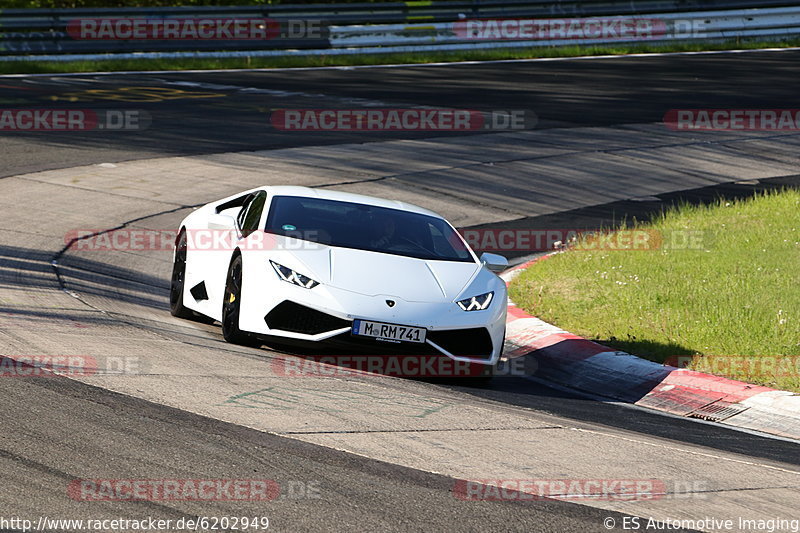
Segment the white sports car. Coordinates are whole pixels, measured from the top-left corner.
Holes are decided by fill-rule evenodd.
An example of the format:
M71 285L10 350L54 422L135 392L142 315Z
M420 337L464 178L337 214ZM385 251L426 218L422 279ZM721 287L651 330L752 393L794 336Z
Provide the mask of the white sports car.
M176 241L170 298L172 315L187 318L202 316L222 322L223 338L232 343L257 345L266 340L296 343L320 343L361 353L386 354L443 355L453 359L494 365L501 355L506 324L507 294L505 283L495 274L508 266L504 257L486 253L479 258L448 222L434 212L406 203L334 191L291 186L269 186L247 191L201 207L182 220Z

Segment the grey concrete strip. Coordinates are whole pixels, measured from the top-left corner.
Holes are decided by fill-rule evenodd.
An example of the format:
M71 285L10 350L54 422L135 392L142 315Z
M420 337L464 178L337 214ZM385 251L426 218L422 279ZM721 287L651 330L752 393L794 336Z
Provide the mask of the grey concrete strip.
M708 146L697 145L668 147L657 150L636 150L626 151L620 155L645 162L651 165L676 169L700 177L709 177L723 181L735 181L745 175L748 180L795 174L797 167L789 163L776 161L767 155L760 155L754 157L754 153L739 149L740 143L734 145L720 146L716 145ZM762 145L769 141L759 141ZM741 143L745 146L749 143Z
M346 184L343 189L403 199L439 209L458 225L471 225L552 212L736 180L782 176L794 173L792 162L770 155L785 152L787 143L796 142L796 136L757 134L687 134L659 130L662 126L595 128L477 135L460 138L441 138L422 141L393 141L314 148L296 148L212 156L168 158L29 174L25 179L105 191L121 195L191 205L205 201L217 191L248 188L266 183L287 183L312 186ZM188 180L193 186L175 199L174 180Z

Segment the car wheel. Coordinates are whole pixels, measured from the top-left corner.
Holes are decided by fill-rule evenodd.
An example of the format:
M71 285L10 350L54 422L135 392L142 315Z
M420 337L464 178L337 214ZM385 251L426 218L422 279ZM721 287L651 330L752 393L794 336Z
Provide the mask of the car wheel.
M242 282L242 259L240 255L236 255L232 261L228 271L226 282L223 302L222 319L222 327L223 337L227 342L240 345L257 347L262 344L253 336L240 330L239 325Z
M195 317L194 312L187 308L183 304L187 251L187 240L185 231L181 231L176 248L171 279L170 294L170 311L172 315L181 318L191 319Z

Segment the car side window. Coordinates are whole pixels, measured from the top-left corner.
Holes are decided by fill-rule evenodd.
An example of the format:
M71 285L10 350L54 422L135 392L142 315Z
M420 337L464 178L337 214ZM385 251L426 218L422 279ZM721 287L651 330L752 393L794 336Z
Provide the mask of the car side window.
M252 197L240 214L240 219L239 226L244 237L248 236L259 228L259 223L263 209L266 203L267 195L265 191L257 191Z
M243 224L248 208L254 197L254 194L250 194L245 199L242 204L238 214L236 217L237 227L241 229L243 226Z

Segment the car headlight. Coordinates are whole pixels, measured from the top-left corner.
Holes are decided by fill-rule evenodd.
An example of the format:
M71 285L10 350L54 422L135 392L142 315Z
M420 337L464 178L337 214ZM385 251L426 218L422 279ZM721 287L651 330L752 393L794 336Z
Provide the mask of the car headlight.
M456 302L461 309L465 311L471 311L484 310L488 308L493 298L493 292L489 292L484 294L461 300Z
M289 268L270 260L270 263L278 275L282 280L307 289L313 288L320 283Z

